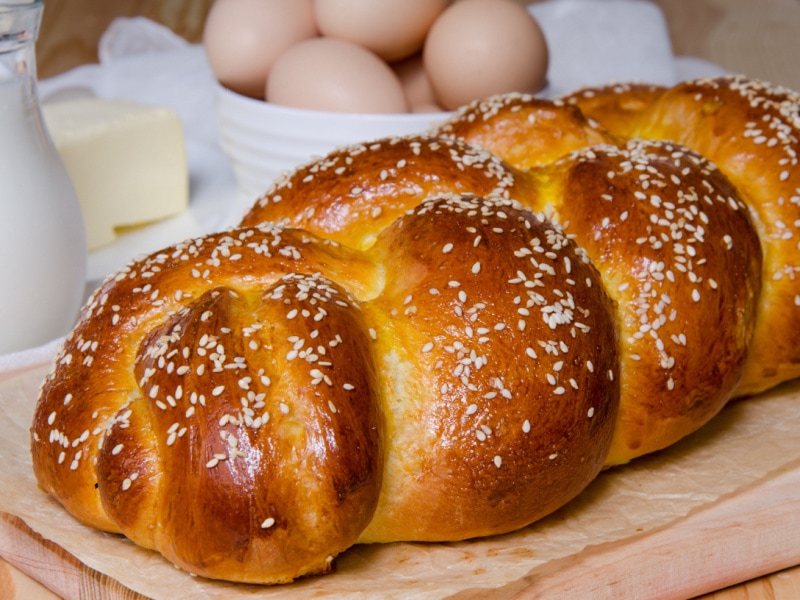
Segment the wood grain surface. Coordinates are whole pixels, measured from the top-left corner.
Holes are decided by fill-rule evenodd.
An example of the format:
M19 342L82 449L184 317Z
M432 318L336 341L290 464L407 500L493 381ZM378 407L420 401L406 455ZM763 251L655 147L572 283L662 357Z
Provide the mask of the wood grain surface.
M800 565L763 577L752 580L739 585L699 597L702 600L790 600L800 598Z
M675 54L703 58L736 72L800 90L800 70L797 66L797 58L800 54L800 0L652 0L662 8L668 25ZM83 64L97 62L97 42L112 20L119 16L144 16L165 25L192 43L201 41L204 20L214 0L46 0L37 51L39 77L46 78ZM800 565L701 597L706 600L787 600L800 598ZM39 582L43 577L30 565L9 563L0 559L0 600L50 600L57 597ZM78 574L80 584L71 597L135 600L141 597L119 588L111 595L100 592L110 584L75 559L66 558L61 576ZM25 537L24 526L4 518L0 523L0 541L11 535ZM46 547L42 540L30 539L28 543ZM31 571L34 577L26 576L22 571Z
M800 1L794 0L652 0L662 8L667 21L675 54L704 58L730 70L800 91L800 70L797 66L797 58L800 54Z
M0 572L9 573L14 588L4 589L2 575L0 575L0 597L4 600L47 600L60 598L79 600L147 600L144 596L132 591L113 579L91 569L63 549L33 531L19 518L5 513L0 513L0 552L6 559ZM17 595L4 595L10 591Z
M201 41L204 21L213 0L46 0L37 45L37 65L40 78L47 78L86 63L98 62L97 47L101 35L115 18L142 16L165 25L192 43Z
M800 598L800 565L712 593L697 597L697 600L791 600ZM61 598L35 579L27 575L0 557L0 600L57 600ZM145 598L115 583L113 591L102 591L104 582L101 575L93 572L88 572L82 575L84 583L83 587L87 595L78 596L82 599L123 600L146 600ZM43 579L42 571L36 571L34 567L30 567L36 577Z

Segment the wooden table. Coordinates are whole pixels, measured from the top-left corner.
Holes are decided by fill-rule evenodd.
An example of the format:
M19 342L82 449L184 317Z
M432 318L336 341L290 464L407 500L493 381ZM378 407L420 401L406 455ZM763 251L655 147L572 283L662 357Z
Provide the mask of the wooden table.
M675 54L704 58L730 70L800 90L800 72L795 61L800 54L800 2L795 0L698 0L653 0L662 8L668 24ZM214 0L115 0L111 3L92 0L47 0L37 51L40 78L49 77L84 63L97 62L97 40L114 17L141 15L162 23L192 42L200 41L204 19ZM800 598L800 565L704 596L705 600L784 600ZM38 583L0 559L0 598L11 600L53 599L57 597ZM100 587L93 584L97 575L87 572L82 577L81 598L98 597Z

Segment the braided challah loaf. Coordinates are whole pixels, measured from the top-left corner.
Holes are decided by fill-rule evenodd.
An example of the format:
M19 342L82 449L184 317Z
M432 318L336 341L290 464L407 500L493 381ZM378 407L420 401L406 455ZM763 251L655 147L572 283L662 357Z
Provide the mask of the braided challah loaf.
M32 428L33 466L40 485L85 524L129 537L195 574L237 581L275 583L329 570L334 557L356 542L457 540L514 531L555 510L579 493L601 469L667 446L709 421L728 400L800 375L800 346L793 341L800 319L799 257L800 193L798 96L735 78L687 83L672 89L628 86L581 92L557 102L510 94L470 105L429 135L381 140L338 150L287 175L254 205L237 228L174 245L132 264L108 279L89 301L42 389Z

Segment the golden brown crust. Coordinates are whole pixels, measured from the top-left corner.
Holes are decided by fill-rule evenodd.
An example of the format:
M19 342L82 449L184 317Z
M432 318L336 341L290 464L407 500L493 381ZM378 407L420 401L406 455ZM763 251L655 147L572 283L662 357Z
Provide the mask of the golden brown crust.
M599 87L582 89L562 98L566 104L577 107L583 115L597 126L605 129L613 136L624 139L638 137L637 129L640 117L667 90L664 86L640 83L623 83Z
M421 540L430 541L455 540L512 531L555 510L585 487L602 466L614 424L618 399L616 337L611 306L594 268L558 228L505 201L461 196L429 199L382 233L372 250L386 267L387 279L383 293L366 308L368 316L382 324L376 343L387 388L387 460L380 503L374 519L362 536L363 541Z
M542 207L550 206L554 216L586 251L603 276L603 282L617 306L617 319L620 329L622 387L619 418L607 464L618 464L668 446L702 426L726 404L740 379L754 325L760 282L761 253L757 236L744 204L729 181L708 161L678 145L633 140L624 147L596 146L575 153L546 169L548 179L557 183L538 199Z
M668 90L652 86L615 86L549 101L513 94L470 104L429 135L381 140L338 150L282 179L249 212L239 228L181 243L134 263L108 280L90 300L42 390L32 428L32 457L38 482L83 523L126 535L193 573L239 581L275 583L329 570L334 556L358 541L455 540L510 531L538 519L576 496L600 469L667 446L706 423L734 395L751 393L800 375L800 346L793 340L800 323L800 170L797 166L800 103L796 94L737 78L689 82Z
M439 194L466 193L501 196L506 198L526 195L525 179L517 180L518 172L492 154L462 142L420 135L377 140L367 145L357 144L333 152L320 161L315 161L295 171L280 181L253 206L242 220L242 225L254 225L266 221L282 221L355 248L365 249L372 245L379 233L407 211L415 207L426 198Z
M619 308L622 386L619 419L607 464L618 464L669 445L703 425L723 407L740 381L753 334L757 301L762 300L759 272L762 260L757 233L736 188L709 162L680 145L632 140L626 148L589 142L590 136L568 135L569 144L559 144L558 132L584 131L586 121L572 104L556 103L550 112L562 126L541 127L540 113L547 113L545 101L514 95L501 103L496 97L467 107L439 129L460 134L458 138L477 143L523 171L516 179L531 178L529 194L518 198L526 207L545 212L574 236L603 274L604 282ZM637 120L664 91L653 86L618 86L579 96L595 116L615 115L629 129L608 131L606 140L621 140L639 125ZM709 343L707 329L713 323L715 343ZM588 131L603 131L597 124ZM553 153L562 160L551 161Z
M757 327L742 381L736 392L740 396L759 392L800 375L800 347L787 332L800 331L800 169L797 164L800 153L800 95L793 91L740 76L731 76L686 82L648 97L649 106L641 107L621 132L615 131L618 125L587 103L577 102L578 106L615 133L652 139L673 140L694 150L716 164L733 183L753 214L763 249L764 261ZM627 90L621 88L598 91L599 96L627 97Z
M587 119L579 110L559 100L550 101L523 94L508 94L473 102L459 110L449 119L434 129L433 134L451 139L457 139L488 150L517 168L524 169L549 163L573 151L588 146L613 141L608 132Z
M129 266L95 293L44 387L32 430L33 463L40 484L82 521L99 528L122 533L195 574L239 581L273 583L327 570L333 557L357 540L450 540L504 532L532 522L576 495L601 470L612 436L618 401L616 335L610 304L595 269L557 229L501 197L450 196L422 204L389 227L366 254L304 232L267 224L209 236L174 246Z
M143 546L155 548L181 567L204 576L254 582L288 581L303 574L328 570L331 558L352 544L372 517L381 483L384 448L377 368L362 313L353 294L368 294L380 281L380 271L364 257L308 234L272 227L238 229L176 245L128 267L110 280L92 297L45 385L32 429L33 466L40 483L82 521L104 530L121 532ZM345 289L327 277L349 280Z

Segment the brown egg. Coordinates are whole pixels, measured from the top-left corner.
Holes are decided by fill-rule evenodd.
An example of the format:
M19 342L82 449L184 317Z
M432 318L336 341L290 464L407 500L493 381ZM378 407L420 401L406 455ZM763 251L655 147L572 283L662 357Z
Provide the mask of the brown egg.
M298 43L282 54L274 64L267 81L266 98L270 103L308 109L338 112L369 113L399 113L408 112L408 106L400 81L387 63L368 50L358 45L342 40L320 37Z
M438 104L433 90L423 65L421 53L417 53L408 58L392 64L392 67L399 78L407 99L411 112L419 113L430 112L438 112L443 110Z
M448 0L315 0L314 5L317 21L322 35L345 40L361 45L388 61L395 61L406 57L421 49L426 35L433 22L451 2Z
M268 73L278 56L295 43L316 36L317 32L313 9L313 0L216 0L208 14L203 35L203 40L208 61L215 76L221 84L241 94L262 99Z
M437 98L446 109L454 109L473 100L500 93L513 92L537 92L545 85L548 62L547 44L539 25L525 7L511 0L463 0L453 4L435 21L428 34L424 47L423 62Z

